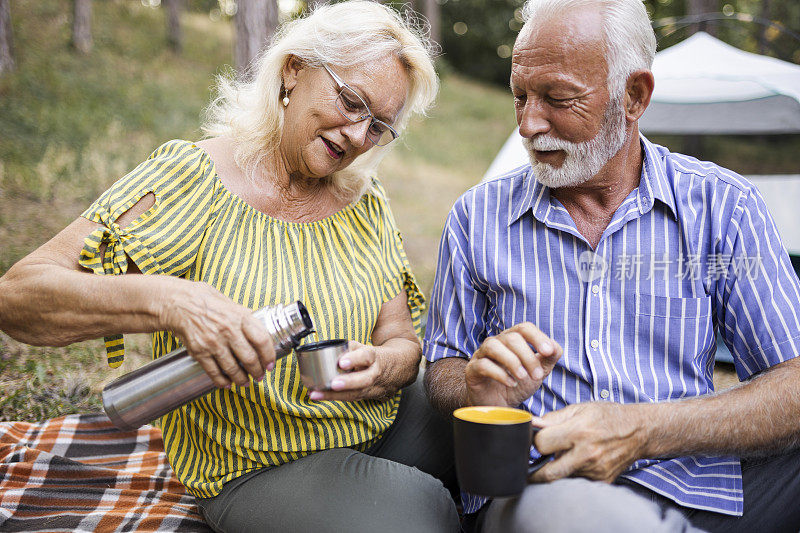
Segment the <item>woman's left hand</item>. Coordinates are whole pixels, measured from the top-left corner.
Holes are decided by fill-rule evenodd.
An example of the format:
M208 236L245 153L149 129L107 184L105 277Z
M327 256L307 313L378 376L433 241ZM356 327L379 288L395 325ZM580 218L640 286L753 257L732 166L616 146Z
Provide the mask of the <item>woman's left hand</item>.
M401 290L398 295L383 304L370 338L372 345L366 345L351 340L348 347L349 351L340 357L339 366L344 372L332 380L332 390L326 391L316 390L309 393L312 401L325 400L353 401L360 400L384 400L390 398L403 387L413 383L418 373L421 350L419 341L415 335L405 291Z
M334 400L347 401L386 398L391 391L382 383L383 363L380 353L385 348L362 344L351 340L348 347L349 351L339 358L339 367L345 372L334 378L331 383L332 390L326 391L313 390L310 395L310 400Z

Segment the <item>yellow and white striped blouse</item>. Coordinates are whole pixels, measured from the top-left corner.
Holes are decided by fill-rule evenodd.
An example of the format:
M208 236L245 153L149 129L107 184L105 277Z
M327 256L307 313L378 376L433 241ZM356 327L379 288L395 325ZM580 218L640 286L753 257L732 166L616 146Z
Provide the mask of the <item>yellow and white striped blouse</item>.
M301 299L310 312L320 339L345 338L368 344L381 305L405 289L417 334L424 300L415 283L383 189L376 180L359 201L322 220L309 223L294 223L278 220L256 210L223 186L207 153L190 142L177 140L164 144L134 170L117 182L81 215L103 226L86 238L79 264L101 275L126 273L128 255L144 274L177 276L210 284L234 300L252 309ZM250 386L219 389L160 418L168 459L181 481L194 496L211 497L219 493L223 483L256 469L278 465L320 450L338 447L367 448L394 421L401 393L386 401L312 401L300 378L294 353L280 360L263 381ZM123 230L114 221L150 191L157 197L154 206ZM153 357L158 357L178 348L179 342L171 332L158 332L153 335ZM106 339L110 365L122 364L122 338ZM103 255L99 252L100 243L108 244Z

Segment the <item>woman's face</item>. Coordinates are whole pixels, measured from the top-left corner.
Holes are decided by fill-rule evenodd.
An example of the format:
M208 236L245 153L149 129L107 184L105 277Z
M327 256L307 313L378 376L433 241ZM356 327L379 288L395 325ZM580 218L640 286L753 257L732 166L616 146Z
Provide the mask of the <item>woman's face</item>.
M339 91L336 81L324 68L307 67L293 58L285 68L283 74L285 88L289 91L289 102L284 111L284 127L280 145L280 151L289 174L297 173L307 177L323 178L346 167L357 157L373 147L373 143L365 137L370 124L370 118L354 123L347 120L337 109L336 101ZM329 65L330 69L362 98L376 118L390 125L394 123L405 102L409 84L407 74L396 56L386 56L370 63L348 68Z

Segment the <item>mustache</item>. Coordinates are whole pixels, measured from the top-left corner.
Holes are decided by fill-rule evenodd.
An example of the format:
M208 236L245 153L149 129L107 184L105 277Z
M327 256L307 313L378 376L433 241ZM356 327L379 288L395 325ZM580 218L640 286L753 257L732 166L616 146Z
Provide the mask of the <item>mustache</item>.
M523 146L529 151L534 150L545 151L562 150L570 154L576 145L574 143L553 137L548 134L541 134L533 138L523 138Z

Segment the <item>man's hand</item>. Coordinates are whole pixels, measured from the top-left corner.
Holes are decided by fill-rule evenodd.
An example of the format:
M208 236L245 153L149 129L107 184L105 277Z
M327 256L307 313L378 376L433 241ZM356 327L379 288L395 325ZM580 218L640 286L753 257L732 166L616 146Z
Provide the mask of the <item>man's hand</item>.
M534 425L543 428L535 435L535 446L541 454L556 453L556 459L543 467L531 476L530 482L548 482L567 477L582 477L611 483L633 462L643 457L646 441L645 421L636 405L625 405L613 403L594 402L574 405L549 413L542 418L534 418Z
M467 391L467 404L472 405L491 405L516 407L534 393L562 355L563 349L531 323L526 322L512 326L498 335L487 338L473 355L465 370L465 379Z

